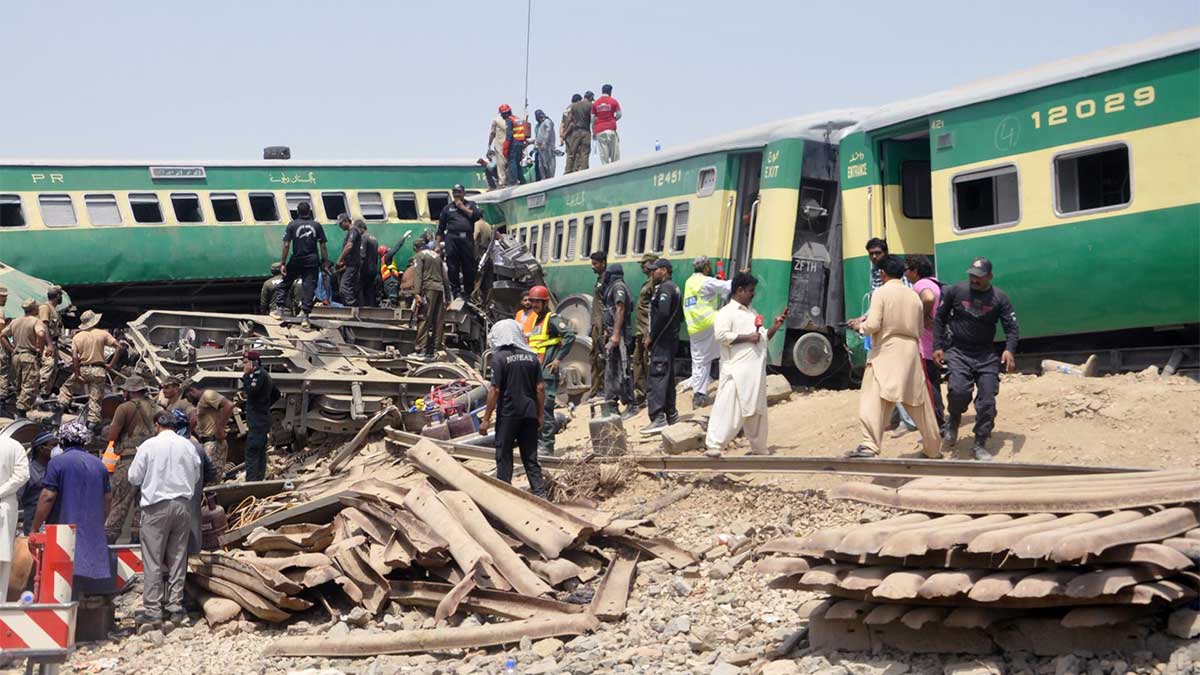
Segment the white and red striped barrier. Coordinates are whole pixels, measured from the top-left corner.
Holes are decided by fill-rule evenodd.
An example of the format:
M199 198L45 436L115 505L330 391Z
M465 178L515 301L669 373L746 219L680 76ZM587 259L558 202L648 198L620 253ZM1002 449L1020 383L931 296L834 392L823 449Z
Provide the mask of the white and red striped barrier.
M71 602L75 545L75 528L70 525L48 525L43 533L32 534L29 539L34 546L35 566L34 605L0 605L0 653L49 662L62 662L74 647L77 603Z
M136 575L142 574L144 570L140 544L131 545L110 545L109 549L116 552L116 587L118 591L123 591Z

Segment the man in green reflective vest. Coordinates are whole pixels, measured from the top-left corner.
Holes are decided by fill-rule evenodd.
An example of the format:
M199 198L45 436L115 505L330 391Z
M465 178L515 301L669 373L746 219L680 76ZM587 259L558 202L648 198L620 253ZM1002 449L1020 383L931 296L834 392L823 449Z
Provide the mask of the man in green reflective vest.
M549 309L550 291L544 286L533 286L528 296L536 316L532 332L528 339L529 345L541 360L544 385L543 421L539 432L538 455L553 455L557 428L554 411L558 389L561 359L569 353L576 337L567 322Z
M692 374L684 386L693 390L693 408L698 409L710 405L711 401L707 394L709 386L713 382L712 363L720 358L720 347L715 338L713 326L717 313L730 293L732 282L711 277L712 265L707 256L697 256L693 261L694 274L686 281L682 300L684 317L689 335L692 366Z

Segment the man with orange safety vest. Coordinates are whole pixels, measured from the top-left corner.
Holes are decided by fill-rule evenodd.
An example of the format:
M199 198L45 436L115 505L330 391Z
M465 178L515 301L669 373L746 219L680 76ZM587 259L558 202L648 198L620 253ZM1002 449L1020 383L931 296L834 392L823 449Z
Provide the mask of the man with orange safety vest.
M553 455L557 425L554 414L555 402L558 393L559 375L562 358L569 354L576 337L567 322L549 308L550 297L549 290L544 286L534 286L529 293L529 299L536 316L533 329L528 339L530 346L542 362L542 374L545 386L543 421L539 434L538 451L539 455Z
M397 306L399 301L401 278L402 274L395 263L393 256L389 256L390 249L384 245L379 246L380 269L384 298L388 306Z
M506 123L506 135L504 153L508 166L508 186L526 183L521 169L521 161L524 156L525 148L530 137L529 126L526 122L512 113L510 106L503 103L500 107L500 113Z
M521 308L516 313L514 318L521 327L523 334L527 342L532 332L537 318L537 314L533 309L528 292L522 295Z
M731 281L712 278L712 265L707 256L697 256L693 261L694 274L685 282L682 302L684 317L689 336L692 365L692 374L685 386L693 390L693 408L698 409L710 405L711 401L707 395L709 386L713 380L711 370L712 362L720 358L720 346L715 338L713 327L717 313L730 293Z

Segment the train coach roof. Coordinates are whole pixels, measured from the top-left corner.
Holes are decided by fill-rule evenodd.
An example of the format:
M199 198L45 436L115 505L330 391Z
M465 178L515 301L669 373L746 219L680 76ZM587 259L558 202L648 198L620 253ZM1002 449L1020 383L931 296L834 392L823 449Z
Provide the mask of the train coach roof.
M1118 69L1125 66L1171 56L1200 48L1200 26L1159 36L1148 39L1042 65L1032 68L982 80L936 93L883 106L875 109L854 128L848 129L846 133L877 129L977 103Z
M42 158L34 159L12 158L0 158L0 166L86 167L139 167L162 166L170 167L191 166L210 168L235 167L240 168L253 167L272 168L344 167L349 168L362 167L366 168L393 167L401 168L412 167L478 167L477 160L464 158L451 159L359 160L225 160L190 160L168 159L144 160L64 159Z
M829 139L835 142L840 138L841 131L862 119L866 109L844 109L810 114L768 123L629 159L526 185L490 191L474 198L480 202L493 203L626 172L705 154L758 147L762 147L773 141L785 139L800 139L824 141L830 132Z

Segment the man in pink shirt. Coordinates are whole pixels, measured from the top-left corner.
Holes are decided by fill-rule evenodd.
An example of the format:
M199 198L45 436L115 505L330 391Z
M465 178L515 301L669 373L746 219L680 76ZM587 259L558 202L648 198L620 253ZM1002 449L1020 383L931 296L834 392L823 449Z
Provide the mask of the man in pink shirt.
M617 100L611 96L612 90L612 84L605 84L602 88L602 95L592 104L593 136L597 142L601 164L611 163L620 160L619 137L617 133L617 122L621 117L621 108Z
M944 409L941 391L941 370L933 359L933 318L941 298L941 284L934 275L933 264L927 256L918 254L906 256L905 265L905 277L922 300L924 311L924 328L919 338L920 355L931 390L931 395L936 419L939 429L944 426Z

